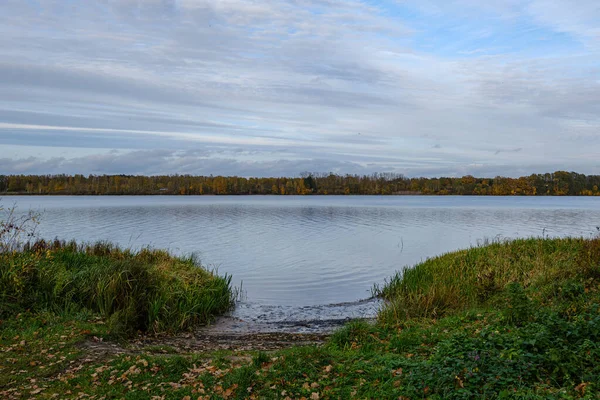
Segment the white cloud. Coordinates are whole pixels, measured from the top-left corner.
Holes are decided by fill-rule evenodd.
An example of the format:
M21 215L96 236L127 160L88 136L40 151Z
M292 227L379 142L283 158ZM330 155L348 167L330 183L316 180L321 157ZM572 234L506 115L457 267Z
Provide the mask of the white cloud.
M576 8L563 1L503 1L484 4L472 1L401 3L418 13L427 30L413 28L415 17L375 2L326 0L250 1L233 0L125 1L66 3L60 0L45 0L34 3L6 0L0 18L0 145L37 147L35 158L1 154L4 171L60 170L65 173L86 170L129 172L150 170L130 163L109 161L105 156L62 159L44 148L73 146L82 149L121 149L125 155L156 149L170 151L169 162L155 164L168 172L180 172L187 165L211 174L210 167L241 173L248 170L296 174L312 163L325 168L346 168L350 171L391 170L413 174L458 174L471 171L512 174L532 170L576 169L593 173L597 167L600 124L600 89L596 23L600 16L596 2L582 1ZM550 39L550 53L510 49L510 44L494 44L501 32L514 30L527 35L539 29L569 36L585 45L566 53L564 45ZM444 42L444 28L466 22L473 25L461 26L459 44L448 38L442 51L421 42L421 35L429 34L435 42ZM209 147L211 155L200 160L176 163L181 148ZM495 23L485 29L477 25L479 19Z

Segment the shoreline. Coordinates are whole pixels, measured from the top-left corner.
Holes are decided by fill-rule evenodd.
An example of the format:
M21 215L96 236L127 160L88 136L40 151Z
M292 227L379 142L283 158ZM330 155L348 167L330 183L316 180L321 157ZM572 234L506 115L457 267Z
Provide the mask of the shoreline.
M323 194L318 193L308 194L248 194L244 193L230 194L178 194L156 193L140 193L136 194L122 193L106 193L102 194L78 193L39 193L1 192L0 197L20 196L27 197L31 196L44 197L62 196L79 197L123 197L127 196L132 197L138 196L141 197L242 197L246 196L257 197L263 196L272 197L324 197L328 196L335 197L374 197L378 196L389 197L417 196L432 197L538 197L542 198L551 197L600 197L600 192L596 194L521 194L455 194L423 193L419 192L409 193L364 194L343 194L339 193Z
M5 317L0 324L0 344L5 351L0 359L0 395L7 399L64 397L69 398L128 398L151 397L207 399L283 398L296 399L352 398L497 397L506 394L530 398L595 397L600 393L600 238L523 239L460 250L429 259L391 277L376 293L386 301L374 321L352 320L327 333L251 332L232 317L217 318L213 324L179 332L138 333L118 338L104 317L88 313L53 313L46 310L27 310Z

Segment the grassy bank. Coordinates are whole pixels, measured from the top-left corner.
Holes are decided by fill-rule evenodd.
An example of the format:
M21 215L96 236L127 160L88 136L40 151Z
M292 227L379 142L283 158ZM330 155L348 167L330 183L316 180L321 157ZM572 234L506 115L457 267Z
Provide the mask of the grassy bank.
M382 322L392 324L413 318L434 318L482 306L498 309L506 309L507 295L524 288L527 296L536 303L547 306L561 302L563 292L581 289L600 278L600 240L587 240L574 238L548 240L534 239L517 240L506 243L493 243L489 245L456 252L428 260L414 268L406 268L390 279L377 293L390 302L380 315Z
M33 311L7 318L0 327L2 354L0 392L7 396L80 397L81 393L96 398L218 399L267 398L321 399L326 398L433 398L599 398L600 391L600 239L530 239L490 245L447 254L424 262L392 278L378 292L389 301L374 325L355 321L338 332L322 347L299 347L267 354L262 352L175 353L167 349L157 356L155 348L143 348L133 353L111 356L81 364L81 348L76 344L93 335L102 340L108 329L103 318L96 320L83 314L63 316L53 314L45 320ZM63 368L49 373L56 359L63 360Z
M229 277L220 277L203 269L193 257L184 258L174 257L162 250L145 249L135 252L102 242L88 245L59 241L47 242L42 240L26 246L20 251L0 253L0 319L24 312L49 312L59 315L70 315L78 313L89 313L104 318L112 334L125 335L138 331L169 332L183 330L207 322L210 318L231 308L233 301Z

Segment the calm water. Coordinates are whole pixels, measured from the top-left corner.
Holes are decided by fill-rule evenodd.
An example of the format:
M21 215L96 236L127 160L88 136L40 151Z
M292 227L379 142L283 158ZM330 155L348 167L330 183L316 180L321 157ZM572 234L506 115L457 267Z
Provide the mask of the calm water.
M41 235L48 238L76 239L80 241L110 240L124 246L136 248L147 245L169 249L176 253L198 253L204 265L232 275L236 284L243 282L246 300L237 313L260 310L268 314L301 314L307 309L321 315L323 305L351 302L369 297L372 284L381 282L400 268L449 251L476 245L485 239L537 236L593 235L600 224L600 198L535 197L423 197L419 196L301 197L247 196L225 197L208 196L200 197L68 197L7 197L2 200L6 206L16 202L21 211L32 209L42 212ZM328 306L333 314L348 312Z

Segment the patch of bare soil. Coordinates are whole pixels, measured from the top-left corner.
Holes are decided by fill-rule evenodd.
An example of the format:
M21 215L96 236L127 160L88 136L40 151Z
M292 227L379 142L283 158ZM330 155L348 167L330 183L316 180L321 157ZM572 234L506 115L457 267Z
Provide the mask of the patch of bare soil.
M79 345L86 355L81 361L85 364L122 354L136 354L145 353L162 354L166 356L178 354L182 355L215 351L220 350L245 351L270 351L294 346L317 345L323 344L331 334L333 326L323 326L316 331L304 332L305 325L301 324L295 328L287 324L283 325L263 324L252 322L247 322L231 317L222 317L209 326L203 327L193 332L174 335L149 335L139 336L122 344L114 341L104 341L98 338L90 338Z
M257 350L270 351L294 346L313 345L322 344L329 335L321 334L267 332L269 333L196 333L188 335L147 337L132 343L133 349L157 352L186 354L219 350L250 351Z

